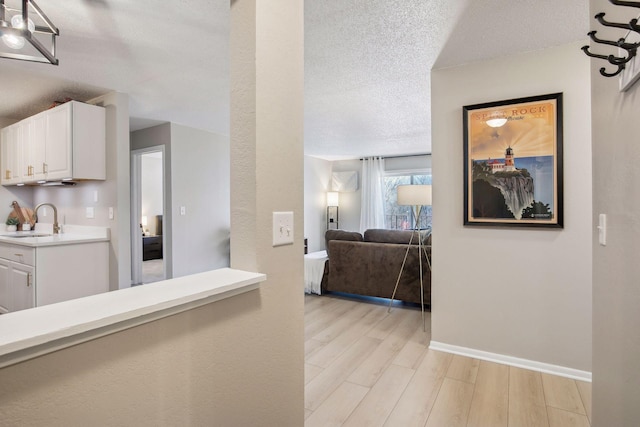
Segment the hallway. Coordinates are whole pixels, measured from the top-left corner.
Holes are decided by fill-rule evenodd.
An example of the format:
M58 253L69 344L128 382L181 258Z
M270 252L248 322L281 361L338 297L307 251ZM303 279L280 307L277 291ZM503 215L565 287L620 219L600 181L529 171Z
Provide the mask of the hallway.
M420 309L395 307L389 314L386 306L326 296L305 295L305 426L386 426L391 427L404 426L452 427L457 426L508 426L512 427L533 426L555 427L568 426L590 426L591 398L591 384L556 376L431 350L427 348L430 337L430 313L426 312L427 332L422 331Z

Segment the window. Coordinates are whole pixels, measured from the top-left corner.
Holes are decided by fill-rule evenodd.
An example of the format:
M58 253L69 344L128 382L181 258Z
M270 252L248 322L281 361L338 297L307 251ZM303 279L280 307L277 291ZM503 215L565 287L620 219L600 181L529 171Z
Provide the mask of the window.
M416 228L415 221L411 212L411 206L399 206L397 203L397 185L424 184L431 185L432 181L432 177L430 171L406 172L388 173L383 178L384 189L385 215L385 227L388 229L412 229ZM424 206L420 218L420 228L431 228L431 206Z

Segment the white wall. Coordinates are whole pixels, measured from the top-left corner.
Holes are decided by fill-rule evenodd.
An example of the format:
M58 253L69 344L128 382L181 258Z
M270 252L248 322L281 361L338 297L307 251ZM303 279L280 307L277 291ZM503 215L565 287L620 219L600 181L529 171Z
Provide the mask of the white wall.
M640 81L625 93L618 92L618 78L605 78L597 71L606 63L594 59L591 68L593 151L593 214L591 220L593 231L600 213L607 214L607 246L599 245L597 232L593 232L593 411L592 426L634 426L640 419L640 394L638 388L640 381L640 287L640 264L637 259L640 252L640 200L638 188L640 181L640 146L639 141ZM636 16L635 9L614 7L606 0L591 0L591 16L604 11L607 17L623 11L627 21Z
M441 343L510 356L591 372L591 292L592 276L590 271L592 222L589 71L588 59L580 50L581 42L568 45L519 55L500 58L432 72L433 199L432 340ZM463 226L463 179L462 106L471 104L552 93L564 92L564 229L518 229Z
M17 201L21 207L34 209L33 192L29 187L4 186L0 186L0 228L4 229L5 222L10 213L13 211L12 202Z
M162 171L163 165L163 158L157 153L150 153L141 156L141 218L146 216L148 223L146 227L151 235L159 234L156 229L156 215L163 215L163 175Z
M231 4L231 216L231 267L265 272L268 280L261 286L258 304L250 329L239 337L231 336L232 341L249 340L251 354L239 355L240 363L235 366L249 366L251 371L232 378L231 386L244 391L235 395L242 409L237 418L219 425L252 426L302 426L304 422L304 341L303 246L304 170L303 150L304 80L304 4L295 0L272 2L256 0L234 0ZM294 216L294 245L272 246L273 211L291 211ZM227 401L234 400L228 393Z
M353 231L359 231L360 225L361 193L362 162L357 159L335 161L331 162L332 172L337 172L358 171L358 187L357 191L351 192L341 192L339 196L339 228L344 230Z
M165 228L165 251L166 259L171 261L167 267L168 277L176 277L227 266L229 265L230 183L229 139L212 133L174 124L167 123L131 133L132 149L139 149L162 145L165 147L165 178L167 211L163 219ZM180 215L180 206L185 206L186 215Z
M171 124L171 169L172 173L171 184L172 204L170 208L172 212L173 246L173 277L177 277L229 266L230 212L230 155L229 138L208 132L174 124ZM186 215L181 215L180 207L185 207Z
M313 252L320 251L325 249L325 243L324 236L326 229L326 194L330 187L331 175L331 162L329 161L309 156L304 156L304 235L308 240L308 252Z
M171 183L172 177L172 173L170 165L172 156L171 133L171 123L162 124L130 133L131 145L131 151L153 147L164 147L163 161L165 166L165 178L163 183L164 193L164 199L165 206L172 206L172 200ZM173 229L172 225L173 221L172 209L167 209L163 216L164 238L163 255L165 262L165 270L167 278L173 278Z

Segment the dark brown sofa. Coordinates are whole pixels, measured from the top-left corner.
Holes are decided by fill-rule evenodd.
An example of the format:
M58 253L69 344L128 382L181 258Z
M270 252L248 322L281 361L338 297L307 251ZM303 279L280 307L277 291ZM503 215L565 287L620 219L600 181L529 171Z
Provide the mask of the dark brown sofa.
M412 231L370 229L363 234L339 230L328 230L325 235L327 252L329 260L326 264L325 277L322 283L322 292L339 292L376 297L391 298ZM394 299L420 304L419 262L417 241L419 237L415 234L400 282ZM431 273L423 253L423 269L424 303L430 306L431 284ZM431 260L431 234L423 231L421 235L424 243L428 245L427 252Z

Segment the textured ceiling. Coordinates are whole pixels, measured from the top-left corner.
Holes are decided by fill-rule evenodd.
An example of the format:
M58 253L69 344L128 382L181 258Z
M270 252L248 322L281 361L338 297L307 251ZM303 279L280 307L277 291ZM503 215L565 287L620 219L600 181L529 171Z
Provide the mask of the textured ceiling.
M305 5L305 153L323 158L345 158L369 155L392 155L430 152L430 70L525 51L535 50L583 39L589 27L588 0L306 0ZM37 0L38 4L61 30L58 45L59 67L0 59L0 76L3 86L0 108L0 118L20 119L46 108L55 100L69 97L83 101L111 90L129 93L132 130L167 121L229 135L229 2L218 0L175 0L164 2L149 0Z

